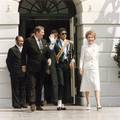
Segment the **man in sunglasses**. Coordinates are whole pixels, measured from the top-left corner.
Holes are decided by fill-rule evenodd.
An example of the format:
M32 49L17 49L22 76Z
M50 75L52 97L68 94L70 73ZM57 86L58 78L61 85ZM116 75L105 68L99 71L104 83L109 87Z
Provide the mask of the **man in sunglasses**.
M73 57L73 45L71 48L71 45L70 40L67 40L67 32L65 28L61 28L57 31L59 32L59 36L58 40L57 40L54 48L56 57L56 65L57 69L58 81L58 103L57 110L66 110L66 109L63 103L62 104L63 98L67 98L66 99L65 101L69 99L70 99L70 85L71 87L70 82L70 64L71 60Z

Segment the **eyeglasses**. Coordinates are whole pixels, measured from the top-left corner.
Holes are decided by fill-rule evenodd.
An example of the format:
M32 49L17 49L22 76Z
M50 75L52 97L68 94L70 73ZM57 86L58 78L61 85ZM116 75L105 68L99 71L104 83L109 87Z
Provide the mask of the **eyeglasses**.
M61 33L61 35L67 35L67 33Z

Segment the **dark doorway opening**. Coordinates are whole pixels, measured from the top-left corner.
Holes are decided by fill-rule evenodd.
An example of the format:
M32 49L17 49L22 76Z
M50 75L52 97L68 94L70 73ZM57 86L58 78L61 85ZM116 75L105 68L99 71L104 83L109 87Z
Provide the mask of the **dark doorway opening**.
M20 34L24 36L26 38L28 38L33 31L35 27L35 26L40 25L44 26L45 28L45 35L44 37L47 41L48 39L48 38L52 30L55 29L57 30L62 27L65 27L68 33L68 40L70 37L70 24L69 20L57 20L59 19L55 20L51 20L39 19L29 19L25 20L25 18L22 22L21 20L20 29ZM46 77L44 83L45 81L44 85L45 91L44 90L45 95L44 97L46 98L44 98L47 102L48 103L52 103L53 99L52 101L53 97L52 84L51 75L46 74ZM69 103L72 101L68 100L70 101L67 100L63 102ZM70 90L69 88L69 92L70 94ZM67 95L66 96L67 98ZM70 95L69 96L70 98Z
M44 26L45 28L45 34L44 38L47 39L48 39L49 34L50 36L51 30L56 29L57 30L61 27L65 27L67 29L68 35L68 39L70 35L70 27L69 20L47 20L33 19L29 19L25 21L24 32L23 34L23 28L21 28L20 33L22 35L26 38L30 36L30 35L33 31L35 27L35 26L40 25Z
M67 29L68 35L68 40L70 37L71 32L70 29L70 18L74 17L76 14L76 8L74 4L73 0L21 0L19 7L20 16L20 20L19 33L21 35L25 38L29 37L35 26L40 25L44 26L45 28L45 34L44 38L47 39L50 34L51 30L60 28L61 27L65 27ZM77 46L77 37L75 38L74 36L76 42L74 43L75 45L73 46ZM75 54L77 55L77 47L74 49L76 50ZM77 36L76 34L75 36Z

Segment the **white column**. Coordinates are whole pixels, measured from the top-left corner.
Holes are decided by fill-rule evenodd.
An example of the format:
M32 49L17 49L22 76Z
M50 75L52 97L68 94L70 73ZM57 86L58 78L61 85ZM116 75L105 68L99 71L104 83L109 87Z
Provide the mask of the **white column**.
M11 87L9 73L6 67L6 59L7 53L9 48L13 46L15 43L15 38L17 34L18 36L18 29L19 19L18 6L18 2L11 0L0 0L0 107L2 106L6 107L11 106Z
M99 65L100 71L101 85L102 101L103 105L110 106L120 106L120 84L120 80L118 77L118 68L116 65L116 64L113 59L114 49L114 43L119 40L120 36L120 17L119 19L120 13L120 9L119 5L120 5L119 0L78 0L74 0L75 3L77 8L78 26L79 31L78 36L80 36L78 45L82 43L81 40L85 43L85 35L86 31L91 30L95 31L97 35L97 42L100 47L100 67ZM93 101L93 104L95 104L95 98Z

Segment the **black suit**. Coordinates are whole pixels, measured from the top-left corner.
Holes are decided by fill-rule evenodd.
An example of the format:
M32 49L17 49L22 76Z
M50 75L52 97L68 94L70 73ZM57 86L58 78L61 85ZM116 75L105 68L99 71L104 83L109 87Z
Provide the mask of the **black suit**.
M52 47L50 51L51 51L51 59L52 61L50 69L51 77L52 86L51 84L52 92L50 93L54 93L52 95L52 102L56 104L58 100L58 81L57 74L56 65L56 61L54 47L55 43L53 43L49 42L49 48L52 44ZM49 39L49 41L50 41L50 40Z
M23 48L22 55L22 65L27 65L27 71L29 75L30 81L30 103L32 104L36 104L36 106L40 106L41 96L41 91L44 80L46 68L47 66L47 59L50 57L49 48L46 42L47 41L43 39L42 41L43 47L43 49L40 49L38 45L34 36L29 38L25 41Z
M10 73L11 80L12 94L12 103L13 107L20 107L22 105L26 104L26 100L25 87L25 82L26 82L25 78L25 74L22 72L21 67L21 54L17 46L13 46L15 47L10 48L8 52L8 55L6 61L8 69Z
M58 90L59 94L58 92L58 98L59 100L63 98L64 98L64 101L69 102L70 102L71 91L71 87L70 74L70 69L69 65L71 60L73 57L73 45L69 43L66 47L67 55L65 60L64 57L64 51L60 58L57 64L57 68L58 80L58 87L59 85ZM62 46L62 44L60 40L57 40L56 45L55 43L55 48L54 48L55 50L56 56L60 50Z

